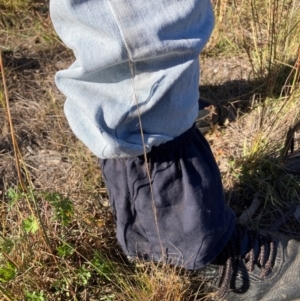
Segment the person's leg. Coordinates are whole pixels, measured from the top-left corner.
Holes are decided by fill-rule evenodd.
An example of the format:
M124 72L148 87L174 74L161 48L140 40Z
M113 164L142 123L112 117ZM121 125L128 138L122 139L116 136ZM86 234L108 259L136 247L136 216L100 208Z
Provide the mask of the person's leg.
M210 0L169 0L153 1L133 0L66 0L62 2L58 0L51 0L50 5L53 22L56 30L66 44L75 51L76 61L69 69L58 72L56 79L57 85L66 96L65 113L74 132L99 158L106 159L108 167L103 166L103 173L106 178L111 200L118 208L117 217L123 214L125 203L129 201L134 210L138 209L138 218L144 221L144 216L153 216L152 197L150 193L148 177L139 179L145 172L145 166L140 163L132 170L127 166L132 158L138 160L146 151L152 164L171 165L164 173L162 166L156 174L152 169L150 177L154 184L154 202L166 204L164 209L158 211L161 215L158 227L159 233L155 233L156 226L153 219L146 222L151 234L164 241L164 253L168 249L170 254L177 252L182 254L184 265L190 259L189 268L199 268L211 261L224 246L232 231L234 223L234 215L225 205L220 175L208 145L204 138L195 129L191 129L197 117L199 106L199 66L198 55L209 37L213 27L213 14ZM133 256L137 253L145 253L157 260L162 257L157 255L158 238L145 237L151 245L148 249L135 252L135 245L139 243L134 235L123 237L132 222L128 216L122 231L118 225L118 238L125 250L125 242L131 245L129 254ZM194 132L186 141L187 145L182 143L178 146L176 141L187 132ZM130 195L116 197L115 194L128 186L131 190ZM180 224L176 225L176 210L180 207L185 213L180 219ZM154 154L169 143L171 144L162 157ZM172 227L177 237L170 239ZM128 183L120 185L125 179L122 175L126 175ZM183 195L176 195L175 191L181 191ZM182 169L180 175L178 170L180 165ZM130 181L135 184L132 189Z
M221 287L220 296L227 294L231 280L243 280L241 289L232 281L230 300L300 300L298 281L300 276L299 261L299 243L285 238L270 238L241 227L234 227L234 216L224 203L223 191L218 170L205 139L192 127L197 116L198 108L199 53L205 44L212 30L213 18L211 5L208 0L50 0L51 12L55 28L66 44L75 51L76 61L69 69L59 72L56 78L57 85L67 97L65 112L73 131L102 160L102 167L110 198L116 212L118 239L125 252L132 256L145 256L152 260L171 259L178 260L178 264L194 269L206 267L200 270L207 278L220 279ZM149 179L143 156L143 152L147 153L151 170ZM219 278L219 266L223 267Z

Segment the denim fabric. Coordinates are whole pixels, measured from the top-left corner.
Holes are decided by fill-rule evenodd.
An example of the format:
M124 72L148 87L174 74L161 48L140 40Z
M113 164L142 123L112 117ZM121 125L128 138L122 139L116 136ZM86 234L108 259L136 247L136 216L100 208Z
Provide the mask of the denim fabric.
M66 45L74 51L76 60L67 70L59 71L56 76L56 85L66 95L65 114L73 131L98 158L117 158L139 156L144 151L140 128L139 113L141 117L145 146L147 151L180 135L189 129L197 119L198 105L199 65L198 56L210 36L214 21L210 0L62 0L50 0L51 17L56 31Z
M126 254L132 257L142 257L148 260L163 261L184 267L193 270L202 268L213 260L223 249L230 237L235 225L235 217L232 211L225 205L220 173L207 142L200 132L193 128L176 138L157 147L153 147L148 157L152 188L151 192L144 156L129 158L100 160L101 168L111 204L116 220L118 241Z

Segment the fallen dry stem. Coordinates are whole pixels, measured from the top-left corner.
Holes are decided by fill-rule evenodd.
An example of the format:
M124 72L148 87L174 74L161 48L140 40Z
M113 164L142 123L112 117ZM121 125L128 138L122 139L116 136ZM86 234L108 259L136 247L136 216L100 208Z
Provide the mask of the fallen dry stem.
M10 301L14 301L13 296L4 289L0 283L0 290L1 294L5 297L6 300Z
M6 83L4 67L3 64L2 53L0 50L0 68L2 76L2 81L3 83L5 100L6 104L4 109L5 109L8 119L11 136L13 145L15 162L19 181L23 191L25 192L27 191L25 183L24 183L21 171L19 159L20 157L20 152L17 141L15 136L13 123L10 110L9 100L7 87Z

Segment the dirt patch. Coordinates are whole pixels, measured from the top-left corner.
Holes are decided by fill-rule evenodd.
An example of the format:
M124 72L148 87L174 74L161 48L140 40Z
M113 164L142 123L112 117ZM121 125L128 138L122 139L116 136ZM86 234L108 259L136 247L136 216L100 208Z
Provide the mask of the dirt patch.
M249 81L253 79L252 67L247 55L239 55L232 57L207 57L205 58L201 57L200 65L201 69L201 86L213 85L218 86L222 85L227 82Z

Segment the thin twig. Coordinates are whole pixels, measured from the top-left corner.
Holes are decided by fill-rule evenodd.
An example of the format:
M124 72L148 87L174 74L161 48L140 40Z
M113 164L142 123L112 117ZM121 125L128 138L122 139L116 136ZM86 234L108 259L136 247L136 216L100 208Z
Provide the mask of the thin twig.
M1 252L4 257L10 262L18 269L20 268L18 264L5 252L2 250Z
M2 57L2 53L0 50L0 68L2 76L2 80L4 89L5 102L6 104L5 109L8 119L10 130L12 141L14 151L14 155L17 172L18 176L19 182L23 191L25 192L27 190L23 180L20 166L19 157L20 152L16 138L14 130L13 123L10 110L9 100L7 87L6 82L4 69Z
M0 283L0 293L2 293L2 294L5 298L5 299L9 301L13 301L14 300L11 294L4 289Z
M132 77L133 94L137 109L140 131L142 140L143 148L143 152L145 163L147 176L149 181L152 204L152 206L153 212L156 225L157 233L159 240L161 250L162 254L162 259L165 255L164 248L163 248L158 222L157 213L157 209L155 203L154 193L153 190L152 181L147 154L147 150L144 137L142 121L139 106L138 99L136 95L135 83L134 78L135 80L135 70L133 62L132 62L129 57L129 65ZM127 50L128 51L128 55L129 55L129 51Z

